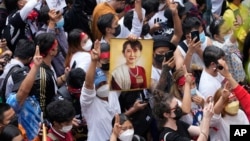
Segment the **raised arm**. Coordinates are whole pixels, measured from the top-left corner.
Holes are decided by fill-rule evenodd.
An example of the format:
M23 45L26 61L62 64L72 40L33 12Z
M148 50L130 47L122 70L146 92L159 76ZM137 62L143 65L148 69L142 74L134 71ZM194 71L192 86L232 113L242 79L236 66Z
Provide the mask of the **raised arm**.
M228 82L227 81L224 85L223 91L222 89L221 91L221 95L218 101L215 103L214 108L214 113L220 115L223 110L225 106L224 105L228 98L230 94L230 92L229 87L230 87Z
M86 74L85 83L84 87L87 89L94 89L94 80L96 69L97 64L98 64L100 53L100 43L99 41L95 41L94 48L93 50L92 48L91 55L91 61L90 65Z
M239 101L242 108L246 114L249 120L250 120L250 95L243 87L239 85L237 81L235 80L231 74L228 69L228 67L225 61L221 59L217 61L219 62L218 63L223 66L223 70L218 70L228 81L230 85L233 92Z
M194 81L193 78L192 74L187 72L186 66L184 64L183 69L185 73L184 76L185 74L185 82L184 89L184 93L182 101L182 106L181 106L183 113L190 113L191 109L191 94L190 89L191 91L191 85L193 82Z
M181 21L178 14L177 5L176 3L171 3L170 2L169 7L172 12L173 19L174 25L174 34L171 40L171 44L172 43L177 46L178 45L183 34Z
M41 64L43 60L41 55L40 54L39 48L40 47L36 46L36 50L35 54L33 58L34 65L31 68L31 69L21 84L16 96L17 100L18 101L20 106L22 105L28 96L30 92L30 91L32 88L35 80L36 74L39 69L40 65Z
M22 9L21 7L20 14L20 15L23 21L25 21L28 15L33 9L33 7L34 9L37 4L38 4L39 0L29 0L25 5Z
M184 59L184 65L186 65L188 72L191 72L191 68L190 67L193 54L201 51L202 52L201 48L199 47L201 47L201 43L200 41L195 43L196 37L188 44L188 47L189 45L188 50Z
M200 134L197 140L198 141L207 141L208 139L209 133L210 121L214 113L213 106L213 104L211 103L207 104L206 104L203 110L203 118L201 122L200 129Z
M172 85L168 82L168 78L172 77L171 76L170 72L169 71L173 68L175 64L175 60L173 56L172 58L167 61L166 62L164 57L162 71L160 77L160 78L155 88L152 88L151 87L152 93L154 89L160 90L161 91L165 91L165 89L167 85Z

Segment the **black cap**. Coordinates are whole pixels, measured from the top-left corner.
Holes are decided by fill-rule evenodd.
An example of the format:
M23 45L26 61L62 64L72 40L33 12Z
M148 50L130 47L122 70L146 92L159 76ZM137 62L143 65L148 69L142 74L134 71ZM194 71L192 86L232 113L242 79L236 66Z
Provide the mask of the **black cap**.
M22 67L24 68L20 68L16 70L11 74L13 82L13 84L14 84L12 88L12 92L17 92L21 84L27 75L29 70L29 68L27 67Z
M170 36L157 35L153 37L154 41L153 46L153 50L155 50L160 47L165 47L170 49L168 50L175 50L176 48L176 47L173 43L169 42L171 41L171 36Z

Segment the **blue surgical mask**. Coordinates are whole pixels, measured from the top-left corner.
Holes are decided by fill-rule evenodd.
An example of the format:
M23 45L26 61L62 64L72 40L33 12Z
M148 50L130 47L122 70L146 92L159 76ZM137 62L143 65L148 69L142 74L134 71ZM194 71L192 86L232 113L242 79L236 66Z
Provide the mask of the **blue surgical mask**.
M204 43L206 39L206 37L204 31L202 31L199 35L199 36L201 43Z
M56 24L56 28L63 28L64 24L64 18L62 17Z
M191 96L197 95L196 94L196 87L195 87L190 90Z

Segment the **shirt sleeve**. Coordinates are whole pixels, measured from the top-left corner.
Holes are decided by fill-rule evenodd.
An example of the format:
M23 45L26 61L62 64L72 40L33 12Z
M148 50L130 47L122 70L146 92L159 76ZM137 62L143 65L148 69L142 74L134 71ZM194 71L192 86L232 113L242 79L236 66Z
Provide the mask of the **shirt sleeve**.
M85 82L84 82L81 93L80 100L81 107L85 108L92 104L93 101L96 96L96 91L94 86L94 89L89 89L85 88Z
M134 10L133 13L132 25L131 34L136 35L138 37L140 37L142 31L143 21L142 22L139 20L137 12ZM145 10L144 9L140 9L142 10L143 19L144 21L145 15Z

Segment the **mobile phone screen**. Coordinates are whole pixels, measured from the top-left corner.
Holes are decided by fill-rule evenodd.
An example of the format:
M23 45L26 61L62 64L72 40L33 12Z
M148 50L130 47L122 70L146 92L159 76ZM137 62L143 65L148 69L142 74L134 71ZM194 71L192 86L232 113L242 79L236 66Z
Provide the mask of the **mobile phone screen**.
M192 30L191 35L192 40L196 37L195 43L196 42L200 41L199 35L199 31L193 31Z

